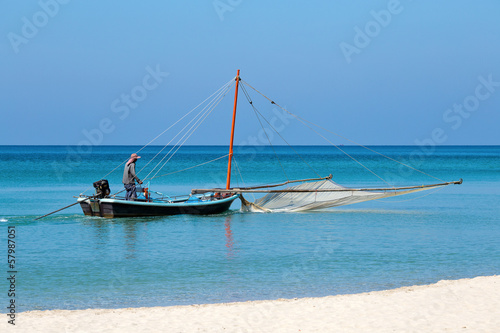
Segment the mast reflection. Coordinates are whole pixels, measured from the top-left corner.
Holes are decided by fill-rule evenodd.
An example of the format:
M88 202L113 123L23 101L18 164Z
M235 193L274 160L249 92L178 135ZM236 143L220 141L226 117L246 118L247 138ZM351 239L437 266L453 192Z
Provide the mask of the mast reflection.
M227 216L224 223L225 227L226 245L227 250L227 255L228 259L232 259L235 257L234 242L233 233L231 229L231 216Z

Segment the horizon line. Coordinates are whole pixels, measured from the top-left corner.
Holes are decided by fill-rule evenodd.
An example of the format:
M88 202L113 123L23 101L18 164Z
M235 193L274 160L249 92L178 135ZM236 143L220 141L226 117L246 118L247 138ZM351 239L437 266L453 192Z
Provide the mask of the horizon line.
M365 145L347 144L330 145L320 144L312 144L272 145L252 145L248 144L246 145L233 145L236 147L285 147L292 146L315 147L322 146L326 147L333 146L354 147L373 146L400 147L427 147L431 145L404 144L363 144ZM55 147L75 147L81 145L67 144L0 144L0 147L30 146L37 147L35 146L44 147L50 146ZM461 147L468 146L472 147L491 146L500 146L500 142L499 144L450 144L446 145L440 144L432 145L436 147ZM131 144L102 144L100 145L91 145L91 147L118 147L122 146L125 147L129 146L140 147L147 147L143 145ZM229 147L228 144L186 144L180 146L197 147ZM158 147L170 146L172 147L180 145L152 145L147 146Z

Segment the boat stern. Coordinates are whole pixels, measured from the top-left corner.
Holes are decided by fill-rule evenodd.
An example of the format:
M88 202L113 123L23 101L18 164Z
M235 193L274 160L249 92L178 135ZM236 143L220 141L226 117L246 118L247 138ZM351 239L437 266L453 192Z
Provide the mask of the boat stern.
M98 216L102 217L102 211L100 205L100 200L98 199L85 197L81 197L79 198L78 198L77 202L79 202L83 212L86 216Z

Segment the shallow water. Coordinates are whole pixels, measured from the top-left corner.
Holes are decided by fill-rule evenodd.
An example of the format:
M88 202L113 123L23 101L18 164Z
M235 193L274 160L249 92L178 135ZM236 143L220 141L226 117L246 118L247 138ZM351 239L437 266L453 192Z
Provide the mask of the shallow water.
M181 216L109 219L84 217L78 205L35 222L34 218L74 202L73 198L125 159L136 147L94 147L91 154L72 154L68 147L0 146L0 171L5 176L0 197L0 242L6 244L7 226L16 226L17 310L106 308L154 306L332 295L392 288L407 285L432 283L442 279L454 279L500 273L500 189L500 147L439 147L431 154L415 154L419 147L374 147L378 152L406 161L432 175L446 181L464 179L462 186L449 186L429 195L425 192L318 212L288 213L239 213L237 202L224 214L209 216ZM294 147L321 176L333 173L334 181L347 186L384 185L378 179L330 147L302 147ZM267 147L239 147L234 155L244 178L232 181L234 185L250 185L287 180ZM191 188L223 185L225 178L225 159L209 165L157 179L151 186L163 193L187 194ZM356 147L343 147L352 155L396 186L440 182L422 174L401 168L396 164ZM226 147L195 147L182 148L161 173L168 173L228 154ZM277 147L277 153L290 179L316 176L289 148ZM120 190L121 168L109 177L112 191ZM159 150L156 146L141 153L138 169ZM6 279L2 279L0 290L8 290ZM7 257L5 246L1 256Z

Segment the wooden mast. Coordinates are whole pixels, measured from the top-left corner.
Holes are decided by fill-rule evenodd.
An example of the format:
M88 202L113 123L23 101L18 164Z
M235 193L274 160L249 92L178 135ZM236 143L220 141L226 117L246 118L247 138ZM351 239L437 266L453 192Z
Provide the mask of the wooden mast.
M229 153L228 168L227 175L226 190L230 189L231 168L233 152L233 145L234 135L235 123L237 104L238 90L240 77L239 76L240 71L238 68L237 73L236 80L235 95L233 113L232 125L230 141Z

